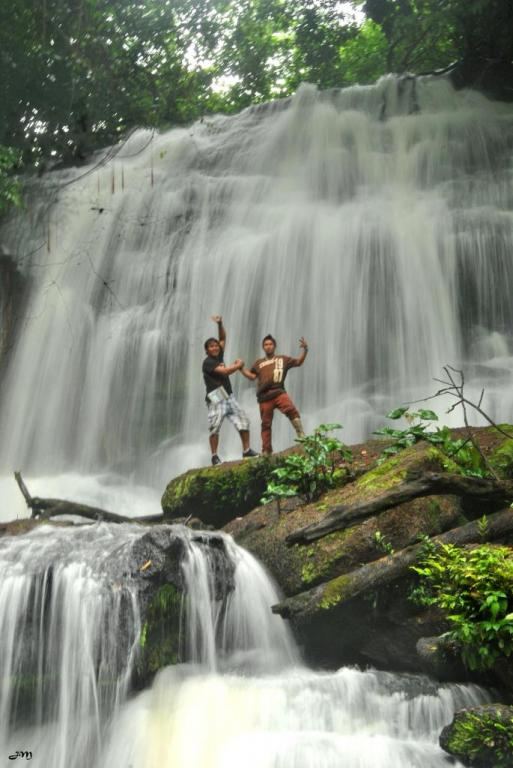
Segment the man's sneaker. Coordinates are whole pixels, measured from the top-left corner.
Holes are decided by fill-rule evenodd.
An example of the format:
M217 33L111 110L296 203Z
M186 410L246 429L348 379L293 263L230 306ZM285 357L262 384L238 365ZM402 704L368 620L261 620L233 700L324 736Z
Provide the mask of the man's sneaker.
M250 458L257 457L260 455L259 454L251 449L247 449L249 450L243 452L242 457L245 458Z
M218 455L217 454L213 454L211 460L212 465L218 465L222 463L222 462Z

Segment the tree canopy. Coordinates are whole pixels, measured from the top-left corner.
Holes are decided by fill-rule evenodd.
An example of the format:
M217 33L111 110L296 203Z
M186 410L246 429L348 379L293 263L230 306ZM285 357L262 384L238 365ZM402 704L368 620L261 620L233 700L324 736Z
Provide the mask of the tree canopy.
M20 153L29 165L44 164L49 158L78 162L96 148L114 142L135 125L165 127L189 122L203 114L216 111L227 112L293 92L302 81L313 82L322 88L372 82L385 72L428 72L456 64L461 84L486 85L493 72L513 71L513 3L499 0L301 0L291 3L286 0L13 0L0 6L0 144L13 149L10 161ZM513 96L510 81L502 79L501 96Z

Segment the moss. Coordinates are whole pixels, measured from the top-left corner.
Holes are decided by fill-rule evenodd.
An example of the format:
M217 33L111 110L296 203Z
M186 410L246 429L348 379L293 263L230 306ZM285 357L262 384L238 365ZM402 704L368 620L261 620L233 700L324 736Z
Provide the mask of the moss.
M446 455L436 447L430 447L428 450L426 455L429 461L437 467L451 473L461 473L461 467L453 460Z
M323 596L318 606L323 610L329 610L345 599L347 589L350 579L348 575L342 575L331 581L326 585L323 592Z
M161 586L149 605L146 612L146 619L142 627L139 642L141 651L138 662L138 674L144 679L153 674L162 667L180 662L180 619L182 603L182 594L172 583Z
M406 472L401 470L396 471L402 464L400 457L394 457L386 461L382 464L370 471L366 473L356 481L356 486L360 489L370 490L374 491L379 490L386 490L403 481Z
M316 582L320 582L331 576L334 567L340 559L345 557L345 552L343 549L343 542L352 536L354 533L356 526L335 532L326 536L314 546L309 547L305 549L301 547L297 548L298 554L308 559L304 563L301 570L301 581L306 586L310 586Z
M480 766L492 766L496 768L509 768L513 763L513 708L501 706L488 706L458 713L454 720L442 737L442 745L447 752L458 757L471 765Z

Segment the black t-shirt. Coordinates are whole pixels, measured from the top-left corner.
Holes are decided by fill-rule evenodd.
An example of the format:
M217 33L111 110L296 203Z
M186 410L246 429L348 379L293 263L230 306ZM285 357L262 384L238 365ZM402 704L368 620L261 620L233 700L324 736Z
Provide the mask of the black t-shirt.
M203 362L202 368L207 394L221 386L223 386L228 395L232 394L232 389L229 377L228 375L214 373L214 369L224 362L224 352L222 349L218 357L207 356Z

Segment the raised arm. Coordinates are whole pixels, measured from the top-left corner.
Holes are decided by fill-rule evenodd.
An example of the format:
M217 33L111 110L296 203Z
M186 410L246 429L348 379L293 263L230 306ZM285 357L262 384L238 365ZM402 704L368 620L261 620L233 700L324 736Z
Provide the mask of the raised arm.
M299 339L299 344L302 351L298 357L294 359L293 367L298 367L302 366L306 358L308 351L308 344L303 336Z
M223 324L222 315L215 315L210 318L217 324L218 328L218 338L220 346L224 351L226 340L226 332Z

